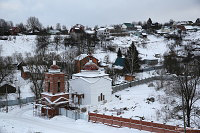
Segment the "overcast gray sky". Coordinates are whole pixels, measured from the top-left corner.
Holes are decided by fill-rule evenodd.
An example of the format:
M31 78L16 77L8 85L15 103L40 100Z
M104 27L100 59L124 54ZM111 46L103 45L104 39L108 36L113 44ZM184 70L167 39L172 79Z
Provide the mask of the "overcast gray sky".
M44 25L56 25L59 21L62 25L71 26L78 23L89 26L100 25L104 25L117 24L125 22L142 21L146 20L150 17L153 22L166 22L171 19L176 20L190 20L194 21L198 18L200 18L200 0L0 0L0 18L13 21L15 24L21 22L26 23L27 18L31 16L36 16L40 21Z

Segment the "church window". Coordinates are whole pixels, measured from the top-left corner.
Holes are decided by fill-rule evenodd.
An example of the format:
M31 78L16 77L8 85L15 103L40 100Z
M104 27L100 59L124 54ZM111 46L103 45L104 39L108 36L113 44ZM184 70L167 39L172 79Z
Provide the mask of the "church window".
M57 92L60 92L60 82L58 82L58 85Z
M50 82L48 82L48 92L50 92Z

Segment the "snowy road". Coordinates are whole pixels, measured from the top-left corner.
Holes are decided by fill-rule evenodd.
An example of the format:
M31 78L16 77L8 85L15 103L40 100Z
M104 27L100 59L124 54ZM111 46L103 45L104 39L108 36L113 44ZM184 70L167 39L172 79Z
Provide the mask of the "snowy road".
M25 106L21 109L17 108L13 110L6 114L7 113L0 113L0 133L11 133L9 132L16 133L32 133L36 132L47 133L98 133L102 132L107 133L119 133L123 132L130 133L148 133L146 132L132 129L124 128L115 128L99 124L88 123L88 122L81 120L76 121L65 117L64 116L60 116L50 119L50 120L33 116L32 113L32 105L27 105L29 106Z

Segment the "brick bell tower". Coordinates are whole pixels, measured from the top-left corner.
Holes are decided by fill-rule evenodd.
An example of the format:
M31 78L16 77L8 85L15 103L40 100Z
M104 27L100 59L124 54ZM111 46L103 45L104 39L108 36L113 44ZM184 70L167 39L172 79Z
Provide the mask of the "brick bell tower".
M42 94L41 102L43 106L42 105L41 113L42 113L51 117L58 115L58 109L61 107L65 107L69 105L69 95L70 94L66 93L65 84L65 74L62 72L61 71L59 66L57 64L56 66L56 61L53 61L53 65L52 65L47 73L45 73L45 86L44 91Z

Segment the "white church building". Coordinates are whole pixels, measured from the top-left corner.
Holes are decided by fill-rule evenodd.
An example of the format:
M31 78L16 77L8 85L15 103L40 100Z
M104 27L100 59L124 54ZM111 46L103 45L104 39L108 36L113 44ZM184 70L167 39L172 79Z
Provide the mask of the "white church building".
M90 60L90 61L86 63L80 73L73 74L71 80L69 80L70 89L72 93L83 94L83 99L82 97L80 105L96 105L103 102L107 102L111 100L112 88L112 79L108 77L110 76L104 72L104 69L100 69L97 65Z

